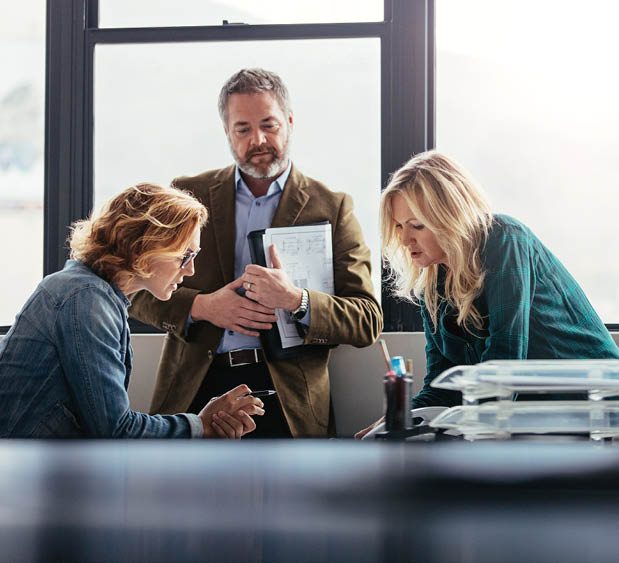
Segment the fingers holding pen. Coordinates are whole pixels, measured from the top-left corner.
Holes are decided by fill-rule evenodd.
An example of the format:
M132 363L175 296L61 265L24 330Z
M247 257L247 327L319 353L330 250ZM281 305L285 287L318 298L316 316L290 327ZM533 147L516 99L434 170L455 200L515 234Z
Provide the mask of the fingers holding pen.
M247 394L252 392L248 385L242 384L222 395L211 399L198 415L203 421L205 437L214 437L238 439L248 432L254 430L256 426L251 416L262 416L264 412L264 403L258 398Z
M251 432L256 429L256 424L254 420L248 413L242 409L237 412L239 419L243 426L243 435ZM264 414L264 410L262 410L262 414Z
M262 416L265 411L261 408L255 405L249 405L249 406L239 410L231 414L223 410L213 414L211 421L211 425L218 436L222 438L233 439L239 439L246 434L251 432L256 429L256 424L251 415L257 415Z
M246 384L241 384L220 397L217 399L226 401L221 405L226 411L231 412L243 409L250 414L256 414L260 415L264 414L263 408L264 404L259 398L251 395L251 390Z
M225 411L220 411L213 414L211 424L217 435L222 438L233 439L240 439L244 433L244 423Z

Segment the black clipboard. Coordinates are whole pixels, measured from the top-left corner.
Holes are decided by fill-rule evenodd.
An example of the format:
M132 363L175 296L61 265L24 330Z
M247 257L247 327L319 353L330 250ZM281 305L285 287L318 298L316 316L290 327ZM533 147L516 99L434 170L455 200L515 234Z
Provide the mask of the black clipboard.
M276 322L271 329L260 331L260 340L267 360L274 361L289 359L301 355L310 354L319 350L324 350L326 346L322 345L305 344L286 348L282 348L282 344ZM266 260L266 255L262 237L265 233L265 229L251 231L247 236L251 259L252 263L265 267L267 267ZM318 223L314 223L298 226L307 226L319 224L328 224L328 221Z

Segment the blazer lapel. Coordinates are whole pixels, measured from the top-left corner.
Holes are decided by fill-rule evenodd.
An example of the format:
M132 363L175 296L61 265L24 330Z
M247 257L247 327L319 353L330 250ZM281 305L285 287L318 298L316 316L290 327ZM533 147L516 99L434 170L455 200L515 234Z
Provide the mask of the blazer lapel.
M293 165L284 189L271 225L273 227L291 226L297 224L298 218L302 210L309 200L309 196L306 192L306 182L305 178Z
M230 173L226 174L221 183L213 185L209 189L210 193L211 211L209 215L209 221L214 234L219 262L225 283L228 283L234 279L235 225L235 200L234 165Z

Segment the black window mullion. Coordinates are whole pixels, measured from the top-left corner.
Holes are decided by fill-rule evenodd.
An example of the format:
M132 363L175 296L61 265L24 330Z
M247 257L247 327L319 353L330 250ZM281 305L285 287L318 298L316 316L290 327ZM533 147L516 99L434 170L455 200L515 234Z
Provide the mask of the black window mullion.
M225 41L259 40L310 39L330 38L381 37L389 31L389 24L384 22L369 22L364 23L304 24L291 24L198 26L138 28L101 28L89 29L89 36L94 43L108 44L129 43L141 43Z
M431 149L434 138L434 120L433 115L434 99L433 45L434 37L433 0L404 1L396 0L392 6L392 28L390 33L392 54L391 59L389 112L383 115L383 130L389 138L382 141L387 148L383 150L383 186L387 183L389 175L400 167L411 155ZM418 307L410 303L393 298L386 277L387 272L383 269L382 300L385 322L385 332L423 331L423 325Z
M61 268L68 254L66 246L68 227L76 218L83 217L89 208L87 192L84 188L84 159L83 148L86 140L84 127L86 78L85 68L86 62L84 37L84 4L82 0L70 0L63 2L48 0L47 11L46 90L45 106L46 110L45 138L44 211L44 276Z
M435 133L436 131L436 99L435 95L436 77L436 38L435 31L436 27L435 22L435 1L431 0L427 6L426 30L427 36L426 41L427 51L426 62L427 66L426 85L426 150L434 149L436 145Z
M97 29L99 26L99 0L86 0L86 9L87 11L85 20L86 22L86 30Z
M273 25L232 25L193 27L137 28L98 28L98 0L69 0L62 2L48 0L48 33L46 119L45 226L45 274L61 268L67 254L65 243L68 224L89 213L93 200L93 76L94 48L98 44L225 41L378 37L381 42L381 177L384 186L390 173L399 167L411 154L431 148L434 139L433 0L385 0L385 22ZM386 330L419 330L421 326L419 314L413 306L396 302L383 290Z
M435 147L435 75L434 0L384 0L384 22L275 25L237 25L194 27L98 29L99 0L47 0L47 15L44 229L44 275L60 269L68 254L65 243L70 223L88 214L93 200L93 58L95 44L100 43L124 43L247 40L377 37L381 39L381 173L383 187L391 173L402 165L411 155ZM394 300L383 286L382 293L387 331L421 330L422 326L418 311L414 306ZM607 324L609 330L619 330L619 325Z

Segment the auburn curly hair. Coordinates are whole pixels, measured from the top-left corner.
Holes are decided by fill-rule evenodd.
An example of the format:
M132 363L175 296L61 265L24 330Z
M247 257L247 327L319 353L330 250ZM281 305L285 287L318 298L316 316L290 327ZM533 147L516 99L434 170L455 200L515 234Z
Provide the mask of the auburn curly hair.
M71 227L71 233L68 240L71 258L81 261L109 283L118 282L120 277L129 281L137 276L147 278L152 276L150 264L153 257L180 255L184 251L196 226L203 227L208 219L207 209L192 195L177 188L141 183L126 189L104 205L98 213L92 213L88 219L77 221Z

